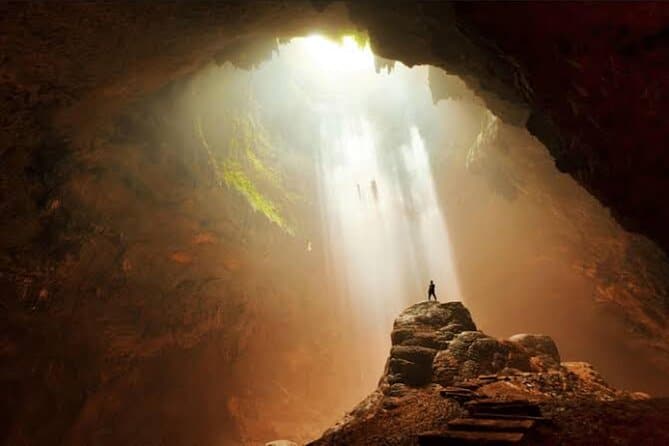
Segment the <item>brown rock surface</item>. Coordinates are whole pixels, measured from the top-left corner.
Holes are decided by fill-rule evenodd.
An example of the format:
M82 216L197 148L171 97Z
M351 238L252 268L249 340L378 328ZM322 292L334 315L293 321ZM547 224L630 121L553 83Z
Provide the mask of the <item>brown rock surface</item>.
M509 341L500 341L477 331L459 331L449 343L438 351L433 360L434 372L429 378L424 365L432 355L431 349L398 349L397 343L412 339L414 331L424 339L431 331L435 335L445 327L463 324L469 328L475 328L467 310L460 302L443 303L424 302L411 306L397 318L393 333L401 329L402 336L394 336L388 365L377 389L338 423L309 446L349 444L353 446L382 444L409 445L491 442L507 442L516 444L587 444L631 441L640 431L645 434L641 444L659 444L669 438L665 423L669 418L669 405L666 400L651 400L646 396L614 389L587 363L559 363L559 354L555 344L548 336L523 334L514 336ZM421 381L414 380L414 375L398 373L392 366L393 360L400 357L420 368ZM645 412L649 406L654 408L653 418L639 422L633 418ZM577 418L581 416L596 418L600 414L602 418L591 424L579 424ZM614 432L608 432L605 427L608 422L625 422Z
M505 369L513 369L521 371L545 371L552 368L559 368L560 357L555 344L550 337L543 335L515 335L507 341L500 341L477 331L468 310L459 302L440 303L432 302L424 302L411 306L399 315L394 324L391 339L393 344L387 366L388 380L389 385L399 383L414 386L420 386L432 382L447 386L459 381L483 375L497 373Z

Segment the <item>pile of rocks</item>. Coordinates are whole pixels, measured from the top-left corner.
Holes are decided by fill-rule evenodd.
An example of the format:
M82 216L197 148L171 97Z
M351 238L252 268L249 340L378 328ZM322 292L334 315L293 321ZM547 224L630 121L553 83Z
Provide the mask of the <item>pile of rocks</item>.
M392 333L392 348L379 387L311 446L335 446L346 444L365 446L387 445L489 444L593 444L589 428L596 424L602 444L609 444L612 436L608 429L608 421L581 423L584 412L597 421L600 411L608 412L608 420L628 420L627 409L637 414L648 410L643 405L648 395L621 391L609 386L590 364L581 362L561 362L557 347L549 336L524 334L502 340L493 338L477 330L468 310L459 302L442 303L422 302L408 308L396 319ZM647 429L653 439L663 439L667 437L649 420ZM618 411L606 409L613 402L623 408ZM637 424L624 421L630 429L637 429ZM562 443L562 435L571 440ZM667 444L658 440L655 444Z
M392 346L384 378L389 387L396 384L418 387L433 383L448 386L456 382L487 374L529 372L544 372L560 369L560 357L555 343L549 336L524 334L514 336L507 340L497 340L477 330L469 312L460 302L439 303L435 302L422 302L409 307L396 319L391 336Z

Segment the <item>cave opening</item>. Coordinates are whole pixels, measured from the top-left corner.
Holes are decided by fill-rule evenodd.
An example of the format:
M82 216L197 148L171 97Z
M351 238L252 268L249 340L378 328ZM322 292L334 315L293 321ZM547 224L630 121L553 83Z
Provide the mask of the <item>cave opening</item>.
M291 260L296 265L312 264L297 280L321 285L316 294L299 297L314 300L337 316L346 344L360 344L350 349L352 369L359 398L377 381L389 346L388 332L396 315L401 309L425 296L428 282L433 279L439 284L439 297L444 301L462 299L442 202L446 199L438 196L429 151L434 153L437 141L450 137L439 131L439 120L453 120L457 129L459 115L466 116L468 132L492 118L483 106L464 111L435 104L429 85L429 67L412 67L375 57L365 36L345 35L339 38L311 35L292 39L278 45L271 57L250 70L241 70L229 64L212 65L192 79L178 106L189 112L191 125L181 130L191 138L198 137L193 151L204 151L222 190L244 202L250 220L264 220L264 230L297 248ZM267 256L278 256L275 242L267 242ZM466 130L450 139L466 138ZM423 135L431 138L429 148Z
M160 193L177 207L186 225L177 237L172 215L166 216L169 269L174 274L165 287L183 289L183 297L205 296L205 311L214 307L218 319L235 305L243 312L224 321L238 328L239 354L225 367L219 359L203 358L204 364L230 370L229 383L221 390L239 437L254 442L285 435L304 440L312 438L374 388L387 356L393 319L407 305L425 299L428 280L435 279L440 300L464 300L483 329L504 337L521 331L551 334L559 344L564 359L589 359L615 384L656 391L664 386L663 376L646 348L630 342L629 329L616 311L593 302L615 278L604 269L592 248L606 246L610 267L633 268L628 246L639 246L638 256L646 256L655 248L622 230L598 202L567 176L558 172L546 148L521 126L528 113L507 103L502 120L458 77L431 66L406 66L374 55L364 37L330 38L314 35L278 42L270 57L242 70L229 63L213 63L186 79L174 82L124 116L113 133L126 134L129 127L150 155L133 167L142 171L129 186L141 189L157 177L172 184ZM635 370L618 368L621 355L645 366ZM221 298L234 295L233 304Z

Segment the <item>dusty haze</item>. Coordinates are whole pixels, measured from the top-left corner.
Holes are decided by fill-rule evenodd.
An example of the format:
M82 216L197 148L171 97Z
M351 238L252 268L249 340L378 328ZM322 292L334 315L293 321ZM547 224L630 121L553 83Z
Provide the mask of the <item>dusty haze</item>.
M590 360L613 385L666 395L666 379L647 351L635 344L631 325L624 320L626 293L654 293L651 279L638 279L637 265L650 261L660 271L667 269L665 257L647 240L624 232L603 208L568 176L558 173L546 149L523 129L503 123L454 78L443 88L458 90L436 102L429 85L440 75L424 66L410 68L377 58L353 37L338 43L315 37L283 43L271 58L248 72L228 65L211 65L189 79L171 85L125 118L137 139L158 147L170 145L189 170L184 180L208 185L212 197L198 204L211 219L226 221L214 231L223 242L210 253L205 270L218 270L232 288L245 297L247 316L255 322L245 335L243 355L235 360L232 385L225 391L234 394L226 399L244 438L266 439L257 431L290 436L297 420L305 425L305 438L330 424L373 388L384 367L392 320L401 309L426 297L427 282L434 279L440 300L463 300L484 331L501 337L524 331L550 334L560 347L563 360ZM621 362L634 363L635 367L620 367Z

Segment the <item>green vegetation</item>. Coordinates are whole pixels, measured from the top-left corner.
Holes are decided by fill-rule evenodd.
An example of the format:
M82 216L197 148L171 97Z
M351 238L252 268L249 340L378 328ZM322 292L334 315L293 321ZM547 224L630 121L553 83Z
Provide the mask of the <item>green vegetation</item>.
M364 32L353 32L340 36L340 41L342 42L348 37L352 38L352 39L356 44L359 48L365 48L369 43L369 39L368 35Z
M335 32L325 32L320 35L329 40L338 44L343 45L346 40L351 40L361 49L365 48L370 42L369 37L367 33L355 30L347 30L349 31Z
M281 215L276 205L267 197L260 192L252 181L246 174L241 164L233 160L225 161L222 167L224 181L227 186L232 188L243 195L255 211L261 212L264 216L287 232L293 234L293 229L289 226Z
M294 235L294 229L285 216L280 203L288 204L295 199L294 195L284 190L281 177L266 161L274 158L274 149L267 132L254 115L253 110L227 110L225 116L231 117L223 122L218 130L228 137L227 143L221 147L212 146L205 134L202 118L198 116L195 122L195 132L206 152L220 185L225 186L241 194L254 211L259 212L287 233Z

